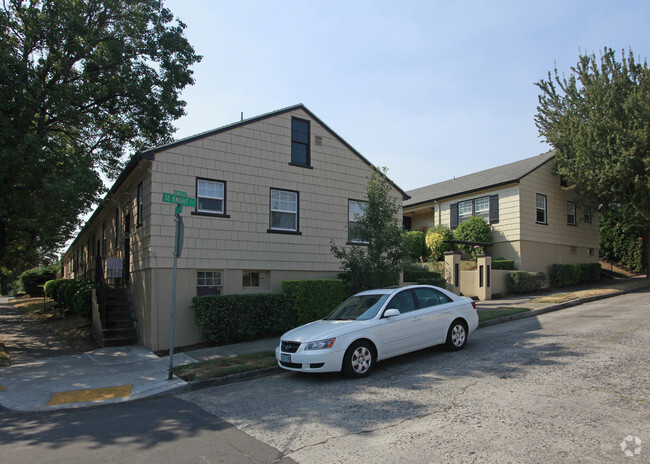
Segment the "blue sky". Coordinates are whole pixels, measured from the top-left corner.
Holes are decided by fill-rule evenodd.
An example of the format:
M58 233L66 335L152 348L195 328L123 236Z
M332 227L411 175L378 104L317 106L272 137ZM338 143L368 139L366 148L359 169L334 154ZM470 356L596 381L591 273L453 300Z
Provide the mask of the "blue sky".
M388 167L388 175L405 191L546 152L549 147L540 140L534 121L539 91L535 84L557 65L560 72L569 73L580 53L598 53L606 46L619 50L630 49L643 59L650 56L650 4L647 0L577 1L370 1L366 0L290 1L255 1L165 0L165 5L187 25L186 35L204 61L194 67L196 84L183 92L187 115L176 122L178 139L238 121L242 111L248 118L301 102L375 165Z

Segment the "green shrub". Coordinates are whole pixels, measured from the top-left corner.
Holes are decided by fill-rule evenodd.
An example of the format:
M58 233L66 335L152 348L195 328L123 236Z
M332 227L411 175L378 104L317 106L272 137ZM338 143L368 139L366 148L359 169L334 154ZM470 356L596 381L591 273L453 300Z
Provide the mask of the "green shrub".
M61 280L62 279L52 279L54 280L50 280L45 283L43 288L45 295L49 298L54 299L54 293L56 288Z
M19 278L23 291L33 297L39 296L43 296L44 294L42 286L48 281L56 278L57 270L58 269L56 265L29 270L20 275Z
M72 295L67 307L76 314L83 317L90 318L92 314L92 291L94 288L94 283L90 280L87 279L77 280L75 286L76 290Z
M546 281L546 277L545 273L541 272L511 271L506 274L506 286L509 293L514 294L526 293L536 291L542 288Z
M290 306L288 297L284 294L255 294L253 295L235 295L197 296L192 299L192 307L194 311L195 320L204 340L211 343L223 344L254 340L267 336L272 336L280 334L295 326L296 317Z
M294 280L282 282L282 288L288 298L292 310L296 316L296 325L300 325L317 320L321 319L327 315L346 298L346 291L342 280L328 279L320 280Z
M420 261L426 255L425 236L424 232L420 231L406 231L402 233L405 258L415 261Z
M497 258L492 260L492 269L495 270L515 270L515 262L512 260L507 260L503 258Z
M65 293L66 289L69 285L73 285L74 279L58 279L57 282L52 290L53 298L59 303L63 305L65 304Z
M440 261L444 259L444 253L451 250L451 245L445 241L454 239L453 233L450 228L444 225L438 225L428 230L425 237L425 243L429 260L434 261Z
M492 234L491 225L484 219L480 216L473 216L460 224L459 224L454 233L454 239L462 241L492 244ZM477 254L488 251L469 245L460 245L460 248L463 252L471 255L472 259L476 260Z
M551 266L550 277L550 284L554 287L561 287L600 280L600 263L585 263L583 264L555 264Z
M422 279L441 279L441 273L431 271L423 270L409 269L404 271L404 276L403 278L404 282L417 282Z

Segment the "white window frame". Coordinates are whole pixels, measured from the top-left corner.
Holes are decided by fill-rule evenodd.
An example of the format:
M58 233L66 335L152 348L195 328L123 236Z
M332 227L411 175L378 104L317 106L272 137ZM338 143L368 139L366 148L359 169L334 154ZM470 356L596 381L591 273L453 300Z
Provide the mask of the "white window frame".
M490 214L490 196L483 196L485 197L480 197L474 200L474 215L479 216L489 222Z
M357 236L353 236L353 232L356 226L357 222L358 216L363 214L368 204L367 201L360 200L356 200L348 199L348 243L355 244L368 244L368 242L363 240Z
M199 288L218 288L218 295L223 294L223 276L221 271L213 270L201 270L196 272L196 292L199 296Z
M271 188L270 193L270 216L269 218L271 231L290 232L298 232L299 228L299 193L295 191L278 189ZM293 228L282 227L279 225L274 225L274 214L278 215L291 215L295 216Z
M211 179L201 178L197 178L196 183L196 190L197 194L196 205L196 212L203 213L221 215L225 215L226 207L226 182ZM211 200L216 200L221 202L221 209L213 209L201 208L201 199L203 198ZM211 186L219 186L221 191L222 192L218 192L218 187L211 191L207 188ZM202 184L204 188L202 192Z
M458 203L458 210L459 224L469 219L473 216L473 200L465 200L467 201L462 201Z

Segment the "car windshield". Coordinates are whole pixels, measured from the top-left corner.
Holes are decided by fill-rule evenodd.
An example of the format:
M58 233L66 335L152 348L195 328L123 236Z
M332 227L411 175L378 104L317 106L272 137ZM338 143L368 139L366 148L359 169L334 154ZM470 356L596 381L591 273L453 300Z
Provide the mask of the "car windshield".
M349 298L340 305L324 319L327 320L366 320L374 318L383 304L387 299L389 295L385 294L369 294L363 295L353 296Z

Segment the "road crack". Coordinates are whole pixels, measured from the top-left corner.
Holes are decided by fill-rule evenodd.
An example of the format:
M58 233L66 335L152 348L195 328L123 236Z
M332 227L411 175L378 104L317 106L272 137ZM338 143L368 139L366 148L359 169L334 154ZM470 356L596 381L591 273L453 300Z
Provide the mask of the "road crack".
M311 448L327 444L333 441L352 436L358 436L370 434L398 427L410 421L417 420L443 413L444 414L448 414L457 407L459 398L463 396L470 387L474 386L479 382L477 380L462 387L457 395L453 399L450 405L447 406L442 409L420 414L413 415L409 417L402 419L397 422L383 426L344 434L343 435L333 436L319 442L305 445L298 448L289 450L285 455L286 456Z

